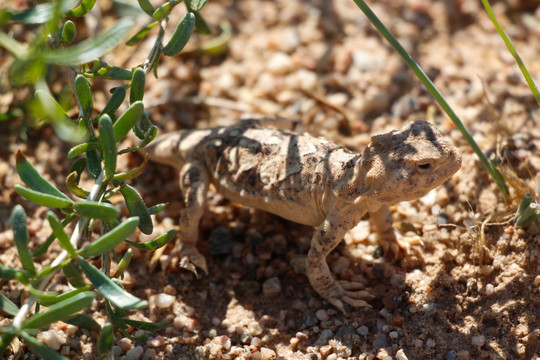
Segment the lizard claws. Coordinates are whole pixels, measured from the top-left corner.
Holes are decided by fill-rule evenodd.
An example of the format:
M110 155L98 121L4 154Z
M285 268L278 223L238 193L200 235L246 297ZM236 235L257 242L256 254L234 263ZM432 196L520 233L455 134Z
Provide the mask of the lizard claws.
M194 273L197 278L199 278L198 269L202 270L206 276L208 272L206 260L202 254L198 250L195 246L191 245L187 245L183 244L180 248L179 252L180 258L179 266Z
M372 307L364 300L370 300L374 298L374 295L365 290L360 290L364 288L363 284L356 282L352 282L343 280L335 283L335 285L326 292L327 297L323 295L329 302L342 312L346 313L344 307L344 303L348 304L354 307Z

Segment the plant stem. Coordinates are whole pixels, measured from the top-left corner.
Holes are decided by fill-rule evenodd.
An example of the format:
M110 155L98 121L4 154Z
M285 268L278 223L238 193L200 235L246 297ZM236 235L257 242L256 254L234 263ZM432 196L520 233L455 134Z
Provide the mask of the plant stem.
M522 60L514 47L512 42L500 25L492 10L488 0L482 0L483 5L488 15L495 27L500 36L506 45L509 51L512 55L517 63L524 76L526 81L534 95L538 104L540 105L540 94L530 74L524 64Z
M435 99L465 138L476 154L479 158L482 164L491 176L503 194L505 198L508 198L509 192L503 177L497 169L493 167L485 155L476 143L470 133L433 83L411 56L401 45L367 5L363 0L353 0L357 5L376 28L399 54Z
M168 17L160 21L159 28L160 28L155 42L148 56L143 65L143 69L147 75L152 68L154 63L161 54L162 48L162 42L165 32L166 27L168 22Z

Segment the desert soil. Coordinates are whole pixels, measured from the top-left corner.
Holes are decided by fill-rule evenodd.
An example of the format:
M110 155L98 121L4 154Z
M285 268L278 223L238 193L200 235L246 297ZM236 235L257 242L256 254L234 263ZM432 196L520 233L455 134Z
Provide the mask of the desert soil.
M234 27L227 52L213 57L197 51L210 37L195 35L180 56L164 59L158 69L159 79L149 78L144 101L151 119L164 130L231 124L241 118L281 115L301 122L304 130L358 150L367 144L371 133L383 132L420 118L434 122L462 152L464 166L451 179L419 200L395 205L393 213L397 235L411 246L401 259L389 259L378 246L365 218L327 259L336 278L360 280L375 297L366 308L348 308L345 315L314 293L301 269L313 230L256 210L240 207L211 192L208 209L201 223L200 250L208 257L209 275L198 279L180 268L172 245L157 255L136 251L123 283L134 294L149 301L149 308L130 314L133 319L157 322L165 319L165 326L146 341L136 341L117 335L114 356L135 359L463 359L540 359L540 238L538 222L526 230L514 228L511 218L525 191L540 196L540 110L514 61L478 1L383 0L371 3L372 8L426 71L489 157L499 155L513 198L506 202L465 140L396 53L375 30L352 1L254 1L211 0L202 13L212 27L227 21ZM3 144L0 166L0 263L19 267L9 223L10 209L20 202L30 215L31 248L37 247L51 232L43 208L29 203L14 193L13 185L21 182L14 170L14 150L20 147L41 172L62 189L71 161L66 160L67 146L47 126L28 131L28 140ZM540 9L536 1L517 0L493 3L494 10L535 79L540 83ZM182 206L177 174L169 168L151 163L134 183L148 205L170 202L168 209L155 217L156 234L175 226ZM95 359L96 334L61 323L39 336L70 359ZM152 36L136 49L122 47L106 57L110 63L131 67L142 63L153 42ZM19 306L29 295L15 281L0 282L1 291ZM96 110L105 103L111 83L94 81ZM96 301L88 312L101 323L106 321L103 301ZM60 246L54 245L37 263L48 264L59 254ZM142 157L131 155L122 159L119 169L138 165ZM23 344L5 358L18 359L29 350ZM55 278L51 290L66 290L64 278ZM17 101L20 91L13 97L3 95L4 107ZM58 93L66 81L60 77L52 90ZM179 21L184 10L179 7L171 22ZM0 327L10 324L10 318L0 315ZM106 20L112 9L101 8ZM149 239L137 233L140 242ZM0 62L6 66L6 52Z

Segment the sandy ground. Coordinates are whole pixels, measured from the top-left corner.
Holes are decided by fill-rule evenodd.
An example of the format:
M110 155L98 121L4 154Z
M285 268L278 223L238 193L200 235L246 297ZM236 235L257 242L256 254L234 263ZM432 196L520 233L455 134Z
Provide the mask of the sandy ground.
M250 116L282 116L301 121L305 130L358 150L369 142L369 134L386 131L416 119L430 119L459 147L463 157L463 168L442 186L421 199L393 207L393 214L399 238L412 244L406 256L393 262L382 254L365 219L346 236L342 244L327 258L336 278L360 280L376 296L368 308L350 309L343 315L313 291L301 269L313 229L228 202L218 194L209 194L209 208L201 222L200 250L208 257L210 275L197 280L192 274L178 269L176 255L164 270L172 246L156 257L137 251L123 283L136 295L150 301L149 308L131 314L133 319L152 321L167 320L164 328L144 342L118 337L114 351L118 358L126 355L133 359L477 359L540 359L540 237L538 223L526 230L515 229L509 220L524 192L540 193L540 111L516 65L478 2L413 0L398 2L386 0L375 2L372 8L430 76L488 155L500 154L512 189L513 203L506 203L466 142L389 45L377 33L352 1L211 1L202 12L211 26L228 20L235 30L227 52L217 57L202 55L195 50L209 38L195 35L182 55L162 61L158 80L149 78L144 101L151 118L164 130L227 124ZM12 188L19 180L13 168L15 148L21 147L40 171L62 188L70 163L65 156L67 147L47 128L29 131L29 142L3 146L0 167L0 263L19 267L9 228L9 214L15 202L23 204L30 216L31 247L37 247L50 233L44 210L21 199ZM494 3L494 9L536 81L540 82L540 9L535 1L511 1ZM174 170L151 163L134 184L149 205L170 201L169 209L155 218L157 234L176 225L182 204ZM95 359L96 334L60 323L41 336L57 339L55 346L68 358ZM121 48L108 57L110 62L130 67L141 63L153 43L151 38L136 50ZM13 281L1 281L0 290L18 305L29 295ZM105 322L103 302L97 301L88 312L101 322ZM60 250L56 244L38 263L48 265ZM141 159L137 154L120 161L119 168L137 165ZM64 278L56 277L51 289L65 291ZM106 91L96 93L96 109L106 101ZM16 354L6 353L6 359L18 358L27 351L24 344ZM105 90L113 85L95 81L96 88ZM0 314L0 327L11 322ZM183 15L181 10L173 15L176 21Z

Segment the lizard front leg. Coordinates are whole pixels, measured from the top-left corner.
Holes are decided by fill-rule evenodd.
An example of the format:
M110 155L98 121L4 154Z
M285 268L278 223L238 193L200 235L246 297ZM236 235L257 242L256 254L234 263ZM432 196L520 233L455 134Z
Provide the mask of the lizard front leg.
M186 206L181 212L179 227L179 241L177 249L180 255L180 266L191 271L197 276L197 268L201 268L207 275L208 271L206 261L203 255L196 248L199 232L199 222L204 212L209 184L209 176L203 164L199 162L187 162L180 171L180 187L184 196Z
M383 249L385 254L393 254L395 259L399 258L403 251L407 251L409 244L401 242L397 239L395 231L392 225L392 217L390 209L387 205L383 205L376 211L370 212L370 221L374 228L377 234L377 238L380 245Z
M306 264L306 272L311 285L318 293L341 311L345 313L343 302L356 307L369 306L365 300L373 298L372 294L362 289L363 285L359 283L346 281L336 281L333 277L329 269L326 259L327 255L339 244L346 232L356 224L350 214L340 214L343 216L328 216L316 230L311 242L311 247L308 253Z

